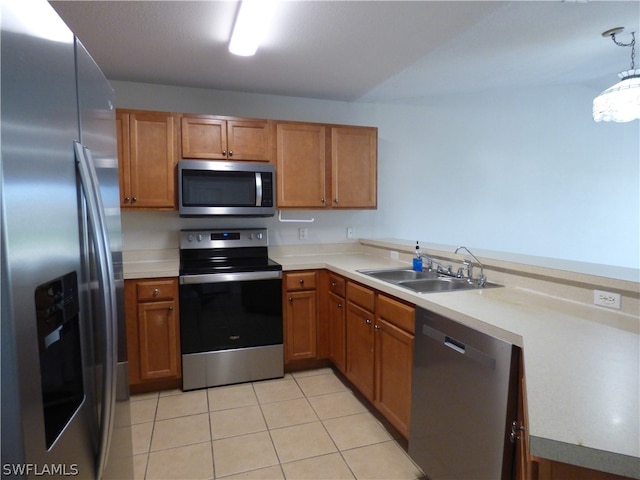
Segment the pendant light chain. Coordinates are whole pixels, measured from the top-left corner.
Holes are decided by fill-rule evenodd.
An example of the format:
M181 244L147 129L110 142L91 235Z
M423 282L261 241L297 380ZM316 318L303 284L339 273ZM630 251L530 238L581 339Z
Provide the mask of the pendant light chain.
M632 39L630 43L625 43L617 41L615 37L615 33L611 33L611 38L613 42L617 45L622 47L626 47L630 46L632 47L631 58L631 70L635 70L635 32L631 32Z

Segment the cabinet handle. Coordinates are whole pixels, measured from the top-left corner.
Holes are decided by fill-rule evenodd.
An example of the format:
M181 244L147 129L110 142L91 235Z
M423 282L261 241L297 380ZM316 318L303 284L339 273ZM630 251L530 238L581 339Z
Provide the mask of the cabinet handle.
M338 308L342 308L343 306L343 304L342 303L338 303Z
M300 280L299 281L300 285L304 285L304 280L302 279Z
M227 151L226 150L222 150L222 154L225 155L227 155Z
M229 150L229 155L228 153L229 157L233 156L233 151L231 150Z
M172 307L173 306L169 307L168 308L169 311L173 311L175 309Z
M135 202L137 202L137 197L133 196L135 197L132 197L132 203Z
M323 196L323 198L321 198L321 202L322 204L326 204L326 200Z
M292 296L291 298L290 296L288 299L289 302L292 302L293 300Z
M130 200L130 196L129 198L128 196L124 198L125 203L129 203L131 199Z
M337 286L336 282L331 282L331 287L335 288Z
M153 296L158 296L160 292L161 291L157 288L155 288L152 293Z
M368 326L369 325L373 323L372 322L370 319L366 319L365 322Z
M379 330L382 328L380 326L376 324L375 326L374 324L374 330L378 331Z
M338 203L338 199L336 198L334 198L334 203L338 204L336 203Z

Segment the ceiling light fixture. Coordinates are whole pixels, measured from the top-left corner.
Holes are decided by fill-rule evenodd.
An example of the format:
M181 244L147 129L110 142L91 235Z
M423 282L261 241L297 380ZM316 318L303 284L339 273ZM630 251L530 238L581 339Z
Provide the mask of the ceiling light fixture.
M244 56L251 56L255 54L259 45L264 38L279 0L242 0L238 13L229 45L229 51L235 55Z
M612 40L616 45L624 47L631 47L631 68L618 74L621 81L602 92L593 102L593 117L596 122L604 121L627 122L640 118L640 69L635 69L635 32L630 33L632 38L631 43L623 43L616 40L615 36L623 31L623 27L618 27L606 31L601 34L605 37L610 36Z

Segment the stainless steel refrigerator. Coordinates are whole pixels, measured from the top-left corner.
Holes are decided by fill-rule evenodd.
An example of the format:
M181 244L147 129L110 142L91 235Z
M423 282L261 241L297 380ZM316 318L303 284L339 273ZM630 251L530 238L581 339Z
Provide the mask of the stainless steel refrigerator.
M46 1L2 0L1 23L1 245L1 413L2 477L39 478L43 476L89 478L133 478L133 467L123 302L122 252L114 102L114 91L88 53Z

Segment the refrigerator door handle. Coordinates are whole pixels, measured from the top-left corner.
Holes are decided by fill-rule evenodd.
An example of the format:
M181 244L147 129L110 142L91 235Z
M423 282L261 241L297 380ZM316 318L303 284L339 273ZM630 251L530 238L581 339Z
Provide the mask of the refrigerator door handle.
M113 429L116 394L116 377L115 370L117 355L117 345L115 341L117 337L117 308L114 277L114 269L110 253L104 206L98 185L97 175L90 150L79 143L74 141L77 167L87 207L88 223L92 233L96 255L97 268L105 321L104 352L103 397L101 401L100 434L97 460L96 465L96 478L101 479L106 464Z

